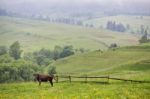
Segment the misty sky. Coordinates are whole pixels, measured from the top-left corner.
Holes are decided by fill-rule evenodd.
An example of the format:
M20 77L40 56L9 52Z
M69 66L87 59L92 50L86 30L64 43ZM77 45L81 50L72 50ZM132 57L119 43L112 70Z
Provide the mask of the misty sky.
M141 3L145 2L146 3L150 3L150 0L0 0L0 4L3 5L11 5L23 3L34 3L39 4L37 3L42 4L51 4L60 3L58 4L63 3L76 3L80 4L89 3L95 3L93 2L98 3L110 3L111 2L119 4L130 2L128 3L135 3L136 2Z
M34 12L37 11L41 10L45 10L51 7L59 8L61 9L66 7L66 9L71 8L71 7L76 9L77 8L87 8L91 7L92 8L96 7L100 7L100 6L105 9L109 8L112 9L115 7L117 8L115 9L123 9L130 8L130 11L132 8L136 10L140 8L145 8L140 11L147 11L149 14L150 8L150 0L0 0L0 8L8 9L9 10L18 11L22 12L23 11L28 11L26 12L33 10ZM22 10L23 9L25 10Z

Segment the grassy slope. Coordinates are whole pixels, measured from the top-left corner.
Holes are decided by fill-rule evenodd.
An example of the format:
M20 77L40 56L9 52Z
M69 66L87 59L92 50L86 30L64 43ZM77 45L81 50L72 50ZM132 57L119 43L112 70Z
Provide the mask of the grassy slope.
M1 84L0 87L0 99L35 99L100 99L122 99L126 98L131 99L149 99L150 97L150 85L148 84L129 83L122 82L110 81L110 84L86 83L88 84L82 83L56 83L55 82L54 87L49 87L51 86L47 83L43 83L41 87L36 84L31 82L23 83ZM57 71L60 72L74 72L79 74L100 75L108 75L108 74L113 77L118 77L139 80L150 80L150 44L146 44L142 45L129 47L120 48L115 51L110 51L102 53L98 52L94 52L86 53L81 55L77 55L62 59L54 63L57 67ZM16 38L19 33L22 38L19 40L25 45L26 44L24 40L27 40L25 36L26 32L30 32L25 30L24 29L25 33L20 32L19 31L20 25L19 24L19 29L17 25L16 30L12 31L8 31L8 35L6 32L4 34L1 32L0 41L1 44L9 44L14 40L20 38ZM4 24L8 24L2 28L5 28L5 29L0 30L0 31L5 30L7 25L9 27L13 27L13 29L9 30L13 30L15 26L16 24L14 22L13 21L10 25L6 22L8 19L7 17L5 21ZM49 26L49 25L50 24L41 22L41 27L45 24L49 24L44 27ZM96 31L98 30L95 30L89 29L90 33L89 32L88 31L89 36L91 32ZM17 29L18 30L18 34L15 36L13 36L16 31ZM72 28L76 29L78 28L80 31L80 27L76 27L76 28L72 27ZM31 37L33 38L28 40L33 40L37 37ZM60 25L55 24L54 26L56 25L56 29ZM23 20L27 25L28 21ZM39 27L39 22L35 23L37 24L36 29L38 25ZM33 28L28 27L27 29L31 28L30 33ZM6 41L5 40L7 36L9 36ZM18 19L17 20L17 22L21 22ZM39 32L32 32L34 33L41 33ZM10 36L9 37L11 32L13 34ZM110 34L114 36L116 34ZM35 48L31 48L32 51ZM29 47L30 48L31 47L32 43ZM20 31L23 31L22 28ZM50 34L47 31L48 35ZM33 21L30 23L29 21L30 25ZM14 23L15 25L11 25ZM100 33L102 32L98 32L98 34ZM29 35L30 37L32 33ZM37 35L41 35L43 34L39 34ZM35 28L34 31L36 31Z
M56 99L149 99L150 97L150 87L149 83L145 84L133 83L127 82L115 81L109 80L110 84L95 83L90 82L86 83L74 82L71 83L67 82L56 83L55 82L54 87L50 87L50 84L46 83L42 83L42 86L38 86L37 83L30 82L26 83L22 83L2 84L0 86L0 99L21 99L49 99L47 98ZM146 44L137 46L130 47L126 47L118 49L115 51L110 51L102 53L98 52L93 52L80 55L77 55L69 57L65 59L60 60L55 63L59 72L69 72L86 73L92 75L105 75L110 74L110 76L117 77L132 79L145 80L150 80L150 44ZM104 79L101 80L104 81ZM89 78L88 81L90 80Z
M143 26L148 27L146 26L150 27L150 17L148 16L143 16L143 19L138 18L141 16L131 16L119 15L117 16L111 16L99 18L88 20L84 22L87 23L91 23L95 25L96 27L100 27L101 26L106 27L107 21L114 21L118 23L123 23L126 27L126 24L129 24L131 28L135 31L139 30L141 25L145 25ZM150 33L150 29L149 28L148 33Z
M103 53L101 53L97 51L89 53L84 53L86 54L72 56L64 59L59 60L55 63L54 63L57 67L57 71L63 73L67 72L80 74L99 75L108 75L108 74L114 77L118 77L129 78L145 80L150 80L150 76L149 78L150 72L150 44L144 44L146 45L142 45L130 47L126 47L120 48L115 51L110 50Z
M22 47L25 52L30 51L37 50L43 47L46 48L51 48L51 49L56 45L62 45L60 46L67 45L72 45L76 48L80 48L83 47L89 49L106 49L106 45L105 47L104 43L108 44L115 42L119 44L120 46L129 45L134 45L138 43L138 39L137 37L133 35L127 34L122 35L121 33L118 33L105 30L93 29L80 27L76 26L72 26L63 24L52 24L47 22L31 20L24 19L18 18L4 17L0 17L0 45L7 45L7 46L11 44L15 41L17 40L21 42Z

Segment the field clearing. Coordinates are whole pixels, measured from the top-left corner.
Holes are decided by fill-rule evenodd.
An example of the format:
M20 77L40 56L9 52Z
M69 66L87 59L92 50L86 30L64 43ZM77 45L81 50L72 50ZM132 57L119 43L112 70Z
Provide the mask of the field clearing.
M104 50L108 48L104 44L109 45L112 43L117 43L119 46L134 45L138 44L138 36L129 34L127 33L123 35L121 33L113 32L102 29L95 29L68 25L62 24L50 23L42 21L33 20L18 18L6 17L2 17L1 15L0 20L0 45L5 45L9 46L10 45L15 41L19 41L21 43L23 51L25 52L29 52L41 49L42 48L47 48L52 49L57 45L63 46L66 45L73 45L75 49L76 48L84 48L92 50L98 49L102 49Z

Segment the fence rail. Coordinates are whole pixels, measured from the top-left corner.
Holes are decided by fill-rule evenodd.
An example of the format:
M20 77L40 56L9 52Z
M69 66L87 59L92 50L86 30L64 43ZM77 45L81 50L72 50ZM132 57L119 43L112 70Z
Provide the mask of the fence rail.
M58 75L54 76L56 77L56 82L58 83L59 82L59 78L65 78L69 79L69 83L70 81L71 83L73 78L78 78L85 79L85 82L89 81L87 80L88 78L92 79L93 78L98 78L96 79L100 78L104 78L107 79L108 84L109 82L109 80L116 80L125 81L132 82L145 83L150 83L150 81L134 80L128 79L116 78L108 76L76 76L66 75L68 76L64 75Z

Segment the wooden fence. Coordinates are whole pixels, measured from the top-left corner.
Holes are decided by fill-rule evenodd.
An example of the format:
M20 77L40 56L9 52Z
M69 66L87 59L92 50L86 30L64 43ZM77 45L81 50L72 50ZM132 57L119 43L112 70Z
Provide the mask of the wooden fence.
M132 82L145 83L150 83L150 81L146 81L136 80L125 79L119 78L115 78L108 76L75 76L67 75L69 76L63 75L58 75L54 76L56 77L56 82L58 83L59 82L59 78L64 78L69 79L67 80L71 83L73 78L76 78L85 79L85 82L88 82L88 78L93 79L93 78L97 78L98 79L99 78L103 78L107 79L107 83L109 83L109 80L116 80L125 81Z

